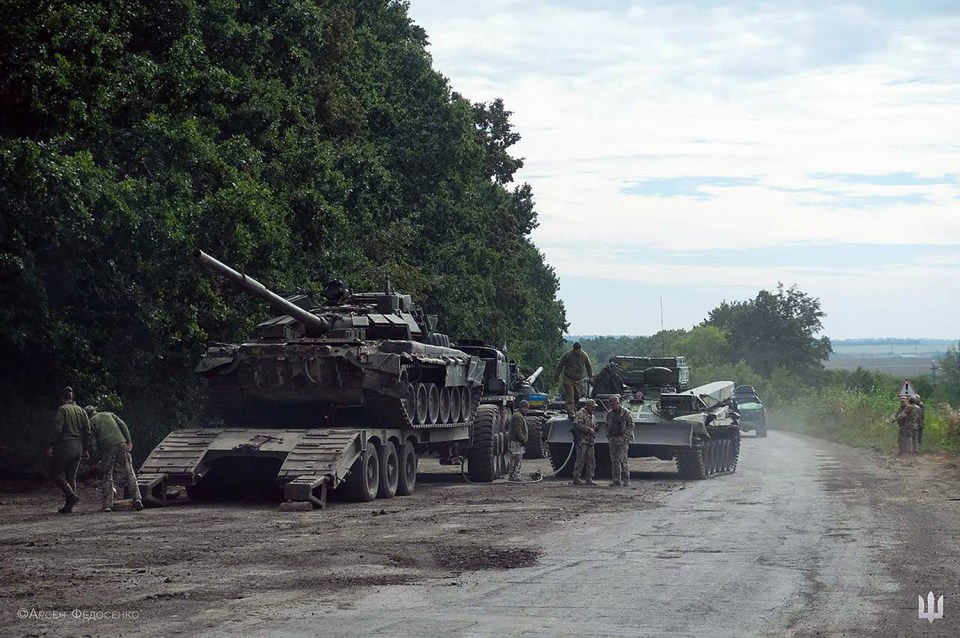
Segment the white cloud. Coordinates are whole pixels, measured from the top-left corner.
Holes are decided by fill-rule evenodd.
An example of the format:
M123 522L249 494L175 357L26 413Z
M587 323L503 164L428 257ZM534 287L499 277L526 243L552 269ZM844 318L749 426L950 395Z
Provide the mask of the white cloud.
M883 13L864 0L845 4L786 2L757 9L753 3L594 3L497 1L465 4L412 0L411 13L428 31L437 68L451 77L454 88L475 101L503 97L524 140L514 150L527 160L520 178L533 184L541 226L533 236L560 274L593 272L571 246L583 243L606 254L618 248L703 251L732 246L783 246L802 243L955 245L960 249L960 186L952 182L887 184L843 179L829 174L944 176L956 172L960 159L960 15L926 15L920 10ZM874 274L849 269L821 274L792 267L776 274L779 279L828 286L840 277L864 296L864 306L877 307L889 297ZM624 189L638 181L693 177L727 178L729 185L699 187L708 197L625 194ZM752 272L696 266L670 274L700 280L722 274L746 285L767 268L758 263ZM949 264L934 261L916 265L916 276L938 281L957 276ZM618 265L618 272L630 271L630 263Z

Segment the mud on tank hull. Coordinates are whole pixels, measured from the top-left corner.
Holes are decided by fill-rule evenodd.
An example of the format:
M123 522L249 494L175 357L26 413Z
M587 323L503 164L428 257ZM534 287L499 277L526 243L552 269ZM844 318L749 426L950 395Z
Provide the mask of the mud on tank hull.
M482 365L477 359L454 349L411 341L392 341L336 343L318 338L290 343L251 342L236 346L212 346L196 369L207 378L214 407L228 427L281 427L354 426L358 423L377 423L380 427L421 428L453 427L470 423L477 408Z

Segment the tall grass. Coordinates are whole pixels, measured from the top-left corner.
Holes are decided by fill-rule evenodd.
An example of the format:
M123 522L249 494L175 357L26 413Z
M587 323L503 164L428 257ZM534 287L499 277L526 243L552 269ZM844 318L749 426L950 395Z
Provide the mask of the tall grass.
M774 428L793 431L837 442L891 453L897 450L898 425L893 419L900 403L887 392L832 387L809 393L802 397L783 402L770 414L770 426ZM960 451L960 411L945 403L934 406L927 405L922 451Z

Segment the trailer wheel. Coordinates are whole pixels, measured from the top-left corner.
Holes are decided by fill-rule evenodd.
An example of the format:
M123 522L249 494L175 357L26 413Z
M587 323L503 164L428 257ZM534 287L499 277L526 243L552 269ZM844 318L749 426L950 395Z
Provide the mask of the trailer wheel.
M501 418L499 407L495 405L481 405L477 410L473 423L473 433L470 447L468 451L468 477L475 482L492 482L496 477L496 467L494 446L498 427Z
M380 477L379 456L373 442L368 442L364 451L351 467L350 472L343 485L348 499L357 502L368 502L375 499L379 490Z
M379 470L380 472L379 487L377 495L378 498L386 499L393 498L397 493L400 470L399 458L394 443L390 441L386 441L380 448Z
M502 419L500 423L498 438L500 455L499 460L499 469L497 474L497 478L506 476L510 469L512 460L509 449L509 443L512 438L512 420L513 412L512 408L504 407L501 411Z
M399 454L399 469L398 482L396 494L402 496L411 495L414 491L416 482L417 472L418 460L415 448L411 442L407 440L404 444Z

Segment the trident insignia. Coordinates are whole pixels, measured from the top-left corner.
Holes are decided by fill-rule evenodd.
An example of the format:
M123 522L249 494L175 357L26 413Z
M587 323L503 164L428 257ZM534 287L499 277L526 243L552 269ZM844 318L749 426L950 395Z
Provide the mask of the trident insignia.
M934 620L943 618L943 614L944 596L942 595L936 600L932 591L930 591L927 597L927 601L925 606L923 597L918 595L918 615L919 619L926 619L932 624Z

